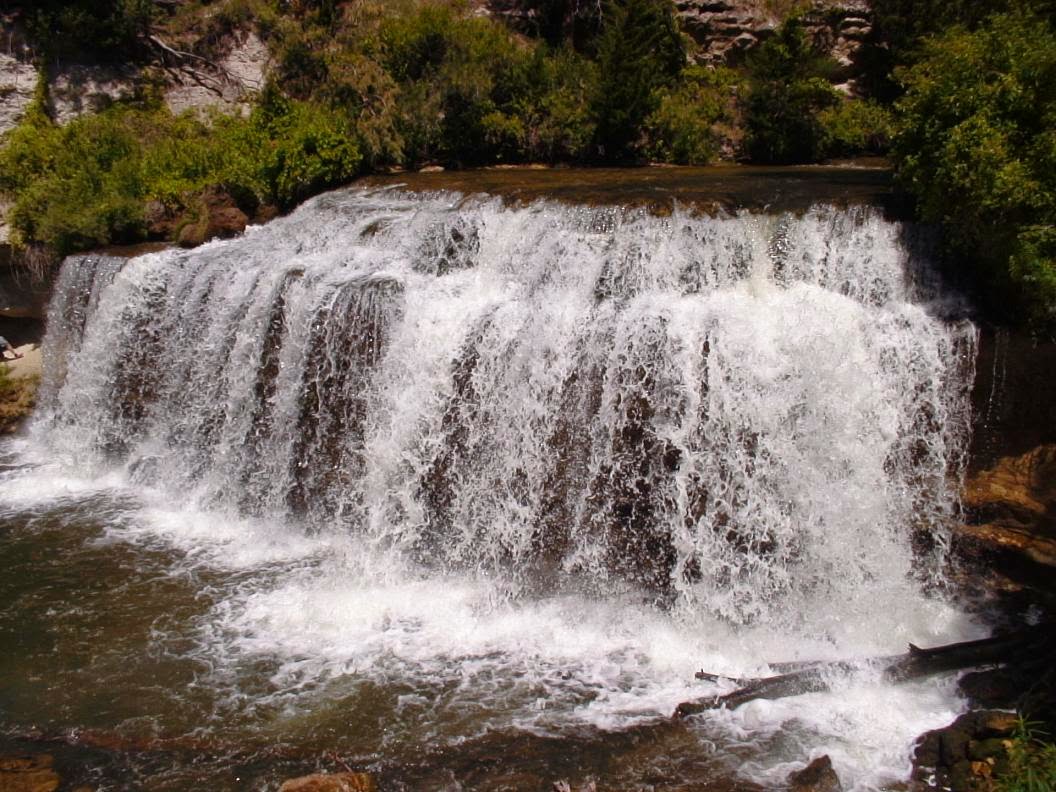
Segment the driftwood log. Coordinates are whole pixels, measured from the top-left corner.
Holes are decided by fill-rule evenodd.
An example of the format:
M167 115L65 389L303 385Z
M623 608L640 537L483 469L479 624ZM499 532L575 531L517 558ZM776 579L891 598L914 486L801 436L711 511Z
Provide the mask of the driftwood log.
M731 709L756 699L773 699L828 690L832 676L849 674L866 666L882 669L883 678L892 682L901 682L946 672L976 667L1012 663L1053 653L1056 624L1044 624L1011 633L979 640L957 643L924 649L910 644L906 654L855 661L774 664L770 666L783 672L776 676L756 679L732 679L739 686L733 692L678 704L674 718L683 718L709 710L725 707ZM730 678L701 671L696 675L698 679L717 681Z

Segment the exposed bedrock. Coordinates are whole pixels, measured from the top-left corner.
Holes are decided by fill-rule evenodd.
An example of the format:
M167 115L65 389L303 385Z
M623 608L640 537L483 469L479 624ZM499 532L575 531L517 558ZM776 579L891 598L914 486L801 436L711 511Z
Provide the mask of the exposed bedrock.
M953 540L962 557L977 569L1000 577L1000 589L1028 587L1052 603L1056 574L1056 345L1002 329L985 329L981 335L973 400L973 438L964 493L965 518Z

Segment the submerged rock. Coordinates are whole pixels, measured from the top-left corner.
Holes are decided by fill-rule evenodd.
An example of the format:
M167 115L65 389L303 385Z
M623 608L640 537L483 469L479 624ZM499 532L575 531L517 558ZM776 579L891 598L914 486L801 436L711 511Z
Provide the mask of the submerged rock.
M280 788L280 792L376 792L377 788L372 777L368 774L355 772L329 774L323 773L314 774L285 781Z

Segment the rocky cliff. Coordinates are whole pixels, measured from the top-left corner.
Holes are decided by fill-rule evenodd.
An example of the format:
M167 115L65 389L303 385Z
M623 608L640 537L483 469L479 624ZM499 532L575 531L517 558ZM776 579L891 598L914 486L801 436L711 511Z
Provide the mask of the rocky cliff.
M793 12L801 13L814 40L839 63L841 68L837 78L843 81L847 90L853 91L862 47L871 31L872 11L869 0L675 0L676 11L683 29L693 43L689 55L695 63L713 65L738 65L746 54L765 40ZM547 23L540 10L544 6L550 10L556 5L564 7L563 27L567 33L573 29L576 17L598 17L598 0L569 0L563 4L542 4L535 0L484 0L480 3L481 11L501 19L514 28L527 33L538 33Z

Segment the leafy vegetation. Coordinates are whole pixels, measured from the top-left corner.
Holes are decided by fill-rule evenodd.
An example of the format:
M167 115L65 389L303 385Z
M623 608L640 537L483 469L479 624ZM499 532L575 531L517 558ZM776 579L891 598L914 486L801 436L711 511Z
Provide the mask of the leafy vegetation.
M816 161L826 156L827 134L819 116L822 111L839 105L840 98L828 78L833 65L808 38L800 18L794 16L784 23L773 36L750 55L748 64L750 91L745 107L746 151L753 161L781 164Z
M981 295L994 308L1026 313L1039 326L1056 323L1056 34L1051 23L1037 16L1010 14L993 17L973 32L962 27L924 43L918 63L898 72L906 93L897 105L901 123L893 147L902 185L916 198L922 218L942 225L950 252L974 271Z
M740 76L730 69L710 69L691 67L685 71L679 84L672 88L663 89L656 93L657 106L645 120L646 152L651 160L687 165L702 165L714 161L720 153L719 125L733 120L733 93L740 85Z
M626 0L610 7L599 41L597 60L600 74L592 108L597 119L597 143L602 157L618 161L634 158L640 144L639 135L643 124L660 102L659 92L674 86L685 66L686 58L682 39L674 19L670 0Z
M152 0L34 0L28 4L26 19L28 32L47 58L56 58L87 54L97 59L106 60L127 59L136 53L141 38L153 19L155 6Z
M29 416L35 404L37 388L39 384L39 375L15 378L10 375L6 365L0 364L0 434L7 434L15 431L25 418Z
M1041 740L1032 723L1020 719L1012 739L1007 743L1008 761L1007 770L998 776L994 785L994 792L1049 792L1056 788L1056 745Z
M191 115L174 116L155 102L140 105L118 104L98 114L83 116L64 126L55 125L37 105L0 150L0 188L16 197L8 218L18 241L48 243L60 253L116 242L135 241L146 233L145 203L153 199L177 209L208 184L225 184L233 193L286 208L319 190L345 182L358 173L362 159L355 136L349 133L346 119L328 108L271 94L246 118L216 117L211 125Z

